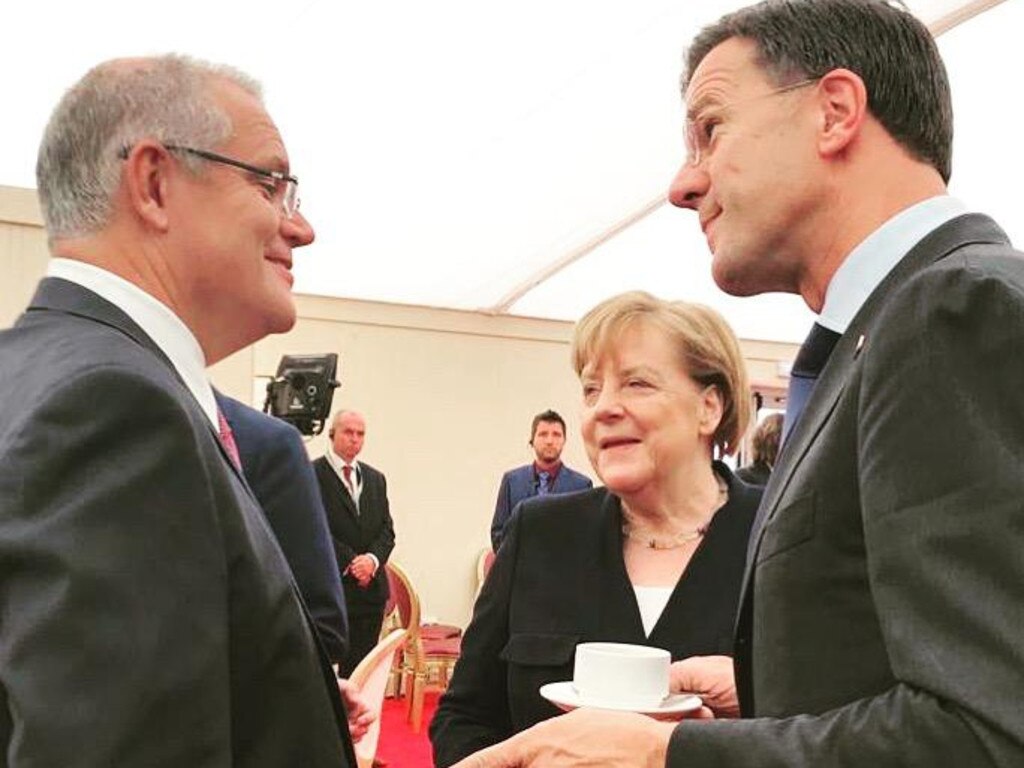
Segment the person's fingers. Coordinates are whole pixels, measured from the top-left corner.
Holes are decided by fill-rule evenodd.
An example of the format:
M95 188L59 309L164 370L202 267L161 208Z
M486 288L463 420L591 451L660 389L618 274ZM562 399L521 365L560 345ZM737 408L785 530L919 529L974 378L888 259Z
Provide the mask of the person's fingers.
M355 722L361 726L369 727L377 718L377 714L366 708L364 711L359 713L355 718Z
M690 657L674 663L670 667L670 690L675 693L683 692L700 693L705 689L706 666L702 657Z
M359 687L346 678L338 678L338 686L340 691L346 704L349 708L363 706Z
M451 768L517 768L522 763L515 757L515 744L516 736L509 740L479 751L457 763Z
M484 753L493 748L492 747L473 754L465 758L451 768L500 768L501 763L497 762Z

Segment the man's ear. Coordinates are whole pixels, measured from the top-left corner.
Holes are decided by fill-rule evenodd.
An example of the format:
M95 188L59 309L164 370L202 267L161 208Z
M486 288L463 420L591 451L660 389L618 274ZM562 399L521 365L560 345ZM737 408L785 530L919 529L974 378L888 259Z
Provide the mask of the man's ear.
M821 78L817 90L821 119L818 143L819 152L824 156L833 156L845 151L852 141L857 138L868 115L867 93L862 78L848 69L834 69Z
M122 178L131 209L142 222L160 232L166 232L169 227L169 218L167 207L169 188L172 176L178 171L168 150L158 142L144 138L129 149L125 159Z

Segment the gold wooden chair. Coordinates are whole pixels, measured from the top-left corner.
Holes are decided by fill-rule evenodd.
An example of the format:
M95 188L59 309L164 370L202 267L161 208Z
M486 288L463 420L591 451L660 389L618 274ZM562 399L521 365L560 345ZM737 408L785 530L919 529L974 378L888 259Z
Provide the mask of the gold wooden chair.
M478 597L488 574L493 565L496 554L490 547L485 547L478 555L476 568L477 582L476 596Z
M396 621L409 632L395 689L398 694L408 695L408 717L413 733L421 730L424 695L428 686L440 690L445 690L461 648L461 628L452 625L422 624L420 602L418 595L405 571L393 561L389 561L386 566L391 594L389 601L394 603L391 619L392 625Z
M359 663L348 680L358 687L363 699L375 714L376 718L363 738L354 744L354 748L359 768L372 768L379 741L381 724L381 713L390 671L394 661L407 641L408 633L406 629L396 629L391 632L374 647Z

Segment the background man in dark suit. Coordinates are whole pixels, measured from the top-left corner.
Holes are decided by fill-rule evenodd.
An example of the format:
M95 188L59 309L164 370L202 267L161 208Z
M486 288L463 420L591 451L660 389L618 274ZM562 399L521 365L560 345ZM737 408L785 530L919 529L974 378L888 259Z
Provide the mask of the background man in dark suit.
M38 186L54 259L26 314L0 336L0 393L11 406L0 419L0 601L0 743L5 765L355 766L339 691L278 545L218 430L221 420L204 368L265 335L290 329L296 316L290 292L292 249L312 242L313 231L299 211L282 139L262 104L258 85L238 72L174 56L102 63L71 89L56 108L42 140L37 168Z
M340 411L335 415L329 434L333 445L325 456L313 462L327 516L338 568L341 572L349 621L349 653L339 668L339 675L347 678L358 663L377 643L383 619L383 609L389 594L385 565L395 544L394 528L389 509L385 475L369 465L356 459L364 444L366 427L364 417L353 411Z
M946 74L928 30L908 13L880 0L773 0L729 16L701 33L687 51L688 158L669 191L671 203L696 210L713 254L713 274L720 287L739 295L781 290L800 293L828 333L816 329L794 364L784 445L761 505L762 527L753 536L737 630L736 674L743 721L686 721L674 727L615 713L571 713L465 763L476 768L513 765L824 766L1024 766L1024 556L1024 422L1016 405L1023 377L1024 261L995 223L947 197L953 122ZM705 688L697 674L676 684ZM552 742L563 748L559 761L549 760Z
M259 411L219 392L215 392L219 408L228 421L238 448L244 475L261 506L288 562L329 657L334 664L340 664L348 650L348 629L343 592L321 496L301 435L294 426Z
M539 495L562 493L592 488L593 484L589 478L565 466L560 459L565 444L566 434L565 422L557 412L550 409L536 415L532 420L530 445L535 452L535 462L507 471L501 479L491 526L492 549L496 552L500 546L507 525L516 506L524 499Z

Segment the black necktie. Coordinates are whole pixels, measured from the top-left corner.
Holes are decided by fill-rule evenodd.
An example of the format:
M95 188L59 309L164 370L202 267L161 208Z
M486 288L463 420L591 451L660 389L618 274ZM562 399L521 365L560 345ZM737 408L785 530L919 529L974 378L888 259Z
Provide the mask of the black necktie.
M819 375L825 366L834 347L841 335L823 326L816 322L800 349L791 369L786 411L783 424L782 441L784 442L798 422L804 408L809 399Z

